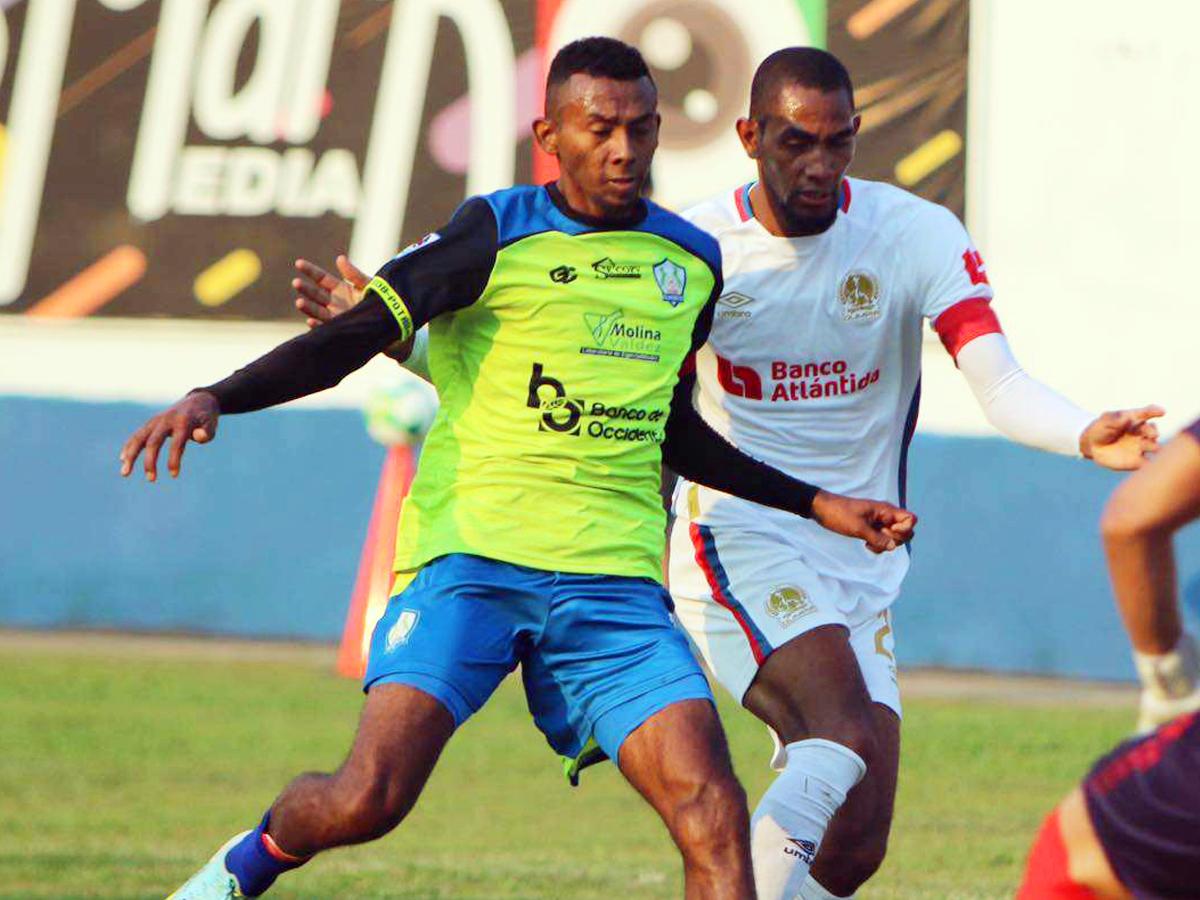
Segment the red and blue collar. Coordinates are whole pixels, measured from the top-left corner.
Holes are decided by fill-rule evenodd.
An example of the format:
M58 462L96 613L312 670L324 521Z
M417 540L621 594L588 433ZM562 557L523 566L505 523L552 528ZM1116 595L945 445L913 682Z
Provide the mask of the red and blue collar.
M756 182L752 181L736 189L734 193L735 206L742 222L746 222L755 217L750 198L750 193ZM848 212L851 202L851 187L848 179L843 178L839 186L839 210L844 213Z

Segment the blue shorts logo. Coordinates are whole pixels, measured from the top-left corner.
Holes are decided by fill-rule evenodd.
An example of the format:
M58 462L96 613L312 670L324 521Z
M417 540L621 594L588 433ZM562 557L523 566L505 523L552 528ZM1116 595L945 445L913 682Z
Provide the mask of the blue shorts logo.
M419 611L408 609L403 609L395 623L386 634L385 645L386 652L390 652L407 642L420 617Z
M674 307L683 302L687 278L686 270L681 266L673 262L667 257L652 267L653 275L665 301Z

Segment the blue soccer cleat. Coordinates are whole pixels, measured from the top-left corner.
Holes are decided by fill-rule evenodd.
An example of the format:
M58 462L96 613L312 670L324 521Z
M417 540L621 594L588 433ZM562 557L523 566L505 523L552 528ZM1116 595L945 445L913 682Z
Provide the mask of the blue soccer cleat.
M220 848L199 871L166 899L169 900L238 900L247 896L241 890L236 878L225 866L227 852L251 832L245 831L233 837Z

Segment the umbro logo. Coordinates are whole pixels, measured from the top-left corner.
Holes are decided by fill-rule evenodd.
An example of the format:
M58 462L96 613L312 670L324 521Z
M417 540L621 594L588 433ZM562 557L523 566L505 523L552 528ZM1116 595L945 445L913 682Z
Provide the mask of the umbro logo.
M718 298L718 304L733 308L741 307L753 302L753 298L739 292L736 291L723 294Z
M548 275L553 282L561 284L566 284L575 280L578 276L574 267L565 265L561 265L548 271Z
M722 294L717 301L717 305L722 309L717 313L721 319L735 319L750 318L752 314L751 310L744 308L754 302L754 298L736 291Z
M796 856L806 863L811 864L816 854L818 846L816 842L788 837L787 840L792 846L785 846L784 849L785 854Z

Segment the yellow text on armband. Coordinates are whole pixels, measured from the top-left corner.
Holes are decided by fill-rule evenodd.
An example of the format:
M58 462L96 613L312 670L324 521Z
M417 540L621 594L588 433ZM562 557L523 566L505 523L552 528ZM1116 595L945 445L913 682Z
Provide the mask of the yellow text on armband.
M377 275L367 284L366 291L376 293L390 310L397 321L400 329L400 336L397 340L404 341L411 337L415 331L412 317L406 305L400 296L385 279Z

